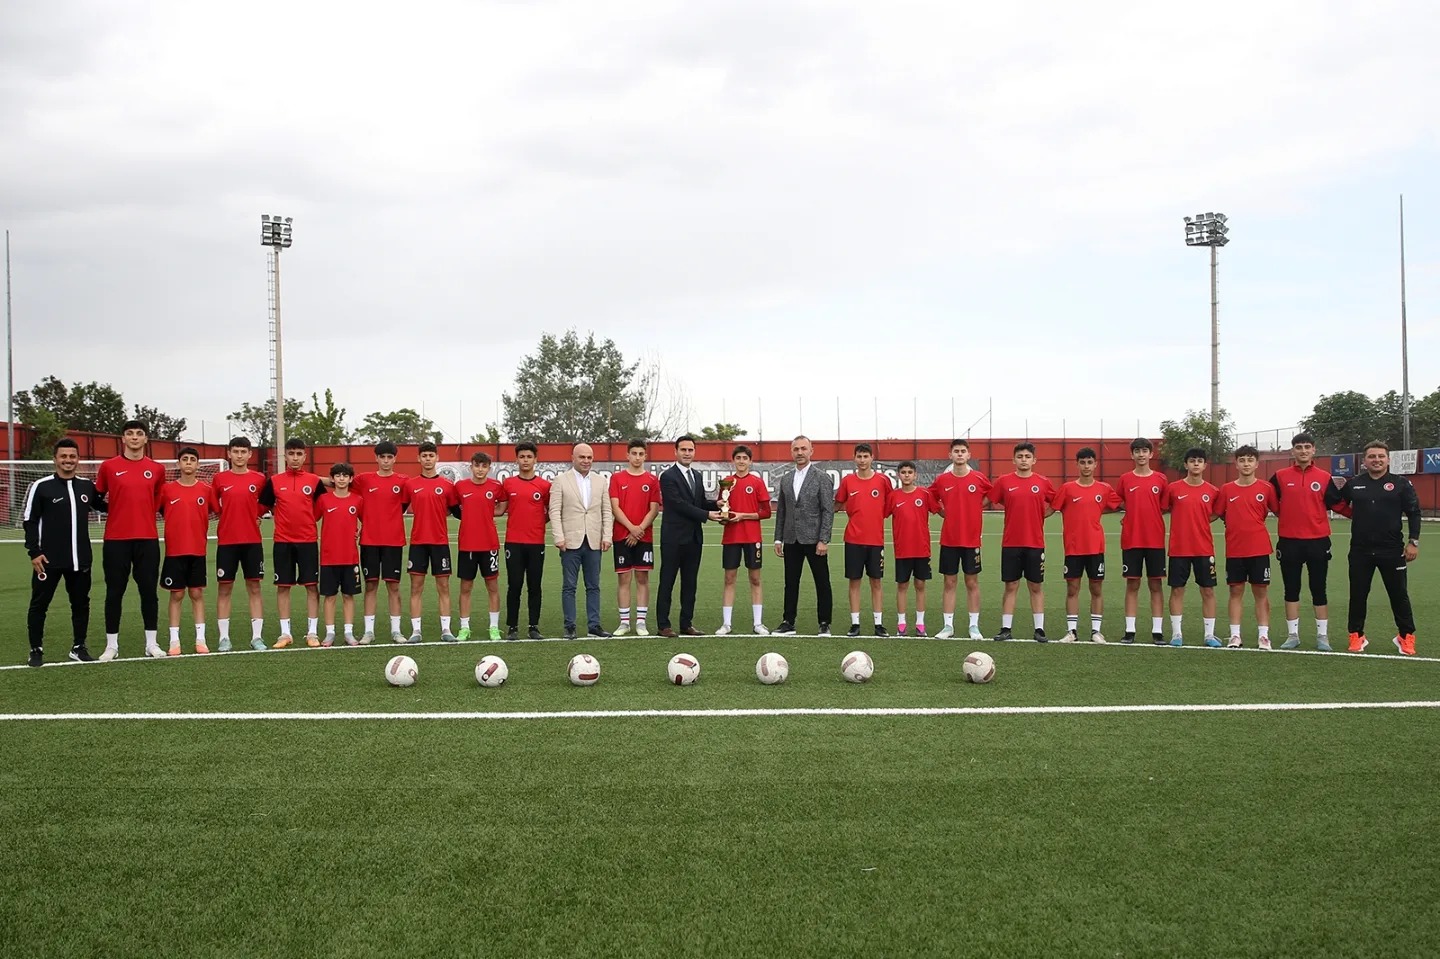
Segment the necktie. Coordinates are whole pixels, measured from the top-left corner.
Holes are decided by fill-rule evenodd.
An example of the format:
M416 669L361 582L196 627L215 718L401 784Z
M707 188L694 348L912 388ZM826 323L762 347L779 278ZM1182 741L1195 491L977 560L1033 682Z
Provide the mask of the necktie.
M697 474L692 469L686 471L688 473L692 490L692 497L697 501L702 500L702 494Z

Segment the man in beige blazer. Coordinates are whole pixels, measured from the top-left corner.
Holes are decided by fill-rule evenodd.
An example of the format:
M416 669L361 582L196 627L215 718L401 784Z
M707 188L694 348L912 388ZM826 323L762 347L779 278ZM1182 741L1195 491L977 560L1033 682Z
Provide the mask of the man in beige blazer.
M593 451L589 444L579 443L572 449L572 468L555 478L550 489L549 518L555 546L562 552L562 607L566 639L576 638L576 592L579 575L583 569L586 588L586 606L589 636L608 637L612 634L602 629L600 617L600 554L610 549L613 524L612 510L604 477L592 473Z

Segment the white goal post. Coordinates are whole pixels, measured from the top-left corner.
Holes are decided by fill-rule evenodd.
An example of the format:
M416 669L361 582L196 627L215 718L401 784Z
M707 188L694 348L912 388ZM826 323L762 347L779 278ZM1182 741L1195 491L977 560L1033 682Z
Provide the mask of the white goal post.
M54 461L42 460L0 460L0 489L4 490L0 498L0 542L24 542L23 511L26 494L33 483L54 473ZM226 461L219 459L200 459L199 478L208 484L221 469L227 468ZM103 460L80 460L78 475L93 479ZM102 538L104 526L104 514L92 514L90 528L92 540L98 541ZM156 460L165 469L167 480L178 477L178 460Z

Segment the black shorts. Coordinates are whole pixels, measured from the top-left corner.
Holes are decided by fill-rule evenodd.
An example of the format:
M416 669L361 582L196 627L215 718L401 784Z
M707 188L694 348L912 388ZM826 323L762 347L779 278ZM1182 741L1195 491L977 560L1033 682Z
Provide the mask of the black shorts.
M1276 541L1275 558L1281 569L1285 602L1298 602L1301 596L1302 574L1308 571L1309 582L1313 605L1318 606L1328 605L1328 567L1331 557L1331 542L1329 537L1313 539L1281 538Z
M291 586L296 585L311 586L317 584L319 569L319 551L317 542L293 543L276 542L273 546L273 583L279 586Z
M181 592L189 588L207 586L206 556L195 555L173 556L167 555L162 563L160 583L161 587L172 592Z
M612 548L615 572L648 571L654 569L654 543L641 541L631 546L622 539L615 541Z
M1161 548L1133 548L1122 550L1122 574L1126 579L1159 578L1165 575L1165 550Z
M884 578L884 547L846 543L844 547L844 557L845 579L850 580L857 580L867 575L872 579Z
M1015 582L1023 578L1032 583L1042 583L1044 579L1044 550L1040 548L1026 547L1002 547L1001 570L1001 581L1007 583Z
M326 597L336 596L338 594L349 596L357 595L361 590L360 568L355 565L324 565L320 567L319 582L319 594Z
M1214 556L1192 557L1183 557L1171 556L1169 560L1168 585L1173 588L1183 587L1188 584L1192 571L1197 586L1204 588L1213 588L1217 583L1217 570Z
M431 573L436 576L449 576L452 571L451 553L450 544L412 544L409 549L408 571L412 575L425 575Z
M944 576L954 576L963 572L964 575L978 575L982 568L979 548L963 547L950 547L942 545L940 549L939 572Z
M499 551L464 551L458 552L456 571L458 578L467 581L474 581L478 576L486 580L498 579L499 571Z
M264 566L263 545L259 543L218 545L216 552L216 580L220 583L232 583L243 569L243 578L248 581L257 581L264 578Z
M1250 583L1260 585L1270 585L1270 555L1261 556L1234 558L1227 558L1226 567L1226 583L1232 585Z
M404 546L361 545L360 549L362 573L364 579L368 582L383 580L387 582L399 582L401 574Z
M900 583L908 583L912 577L918 581L929 581L932 577L930 557L917 557L915 558L901 558L895 560L895 582Z
M1067 580L1076 580L1086 577L1093 581L1102 581L1105 577L1105 554L1073 555L1065 555L1064 560L1063 578Z
M102 566L107 584L115 580L126 581L133 575L137 583L148 581L152 583L157 579L161 563L161 551L158 539L130 539L126 540L104 540L102 547Z
M762 568L763 549L760 543L732 543L722 545L722 570L738 570L742 564L749 570L758 570Z

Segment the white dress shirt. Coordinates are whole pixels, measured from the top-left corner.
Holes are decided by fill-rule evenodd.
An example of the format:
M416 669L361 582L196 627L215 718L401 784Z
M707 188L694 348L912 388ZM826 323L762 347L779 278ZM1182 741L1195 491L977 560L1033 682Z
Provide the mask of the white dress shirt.
M577 471L577 484L582 504L587 511L590 507L591 493L591 485L589 473L582 474Z

